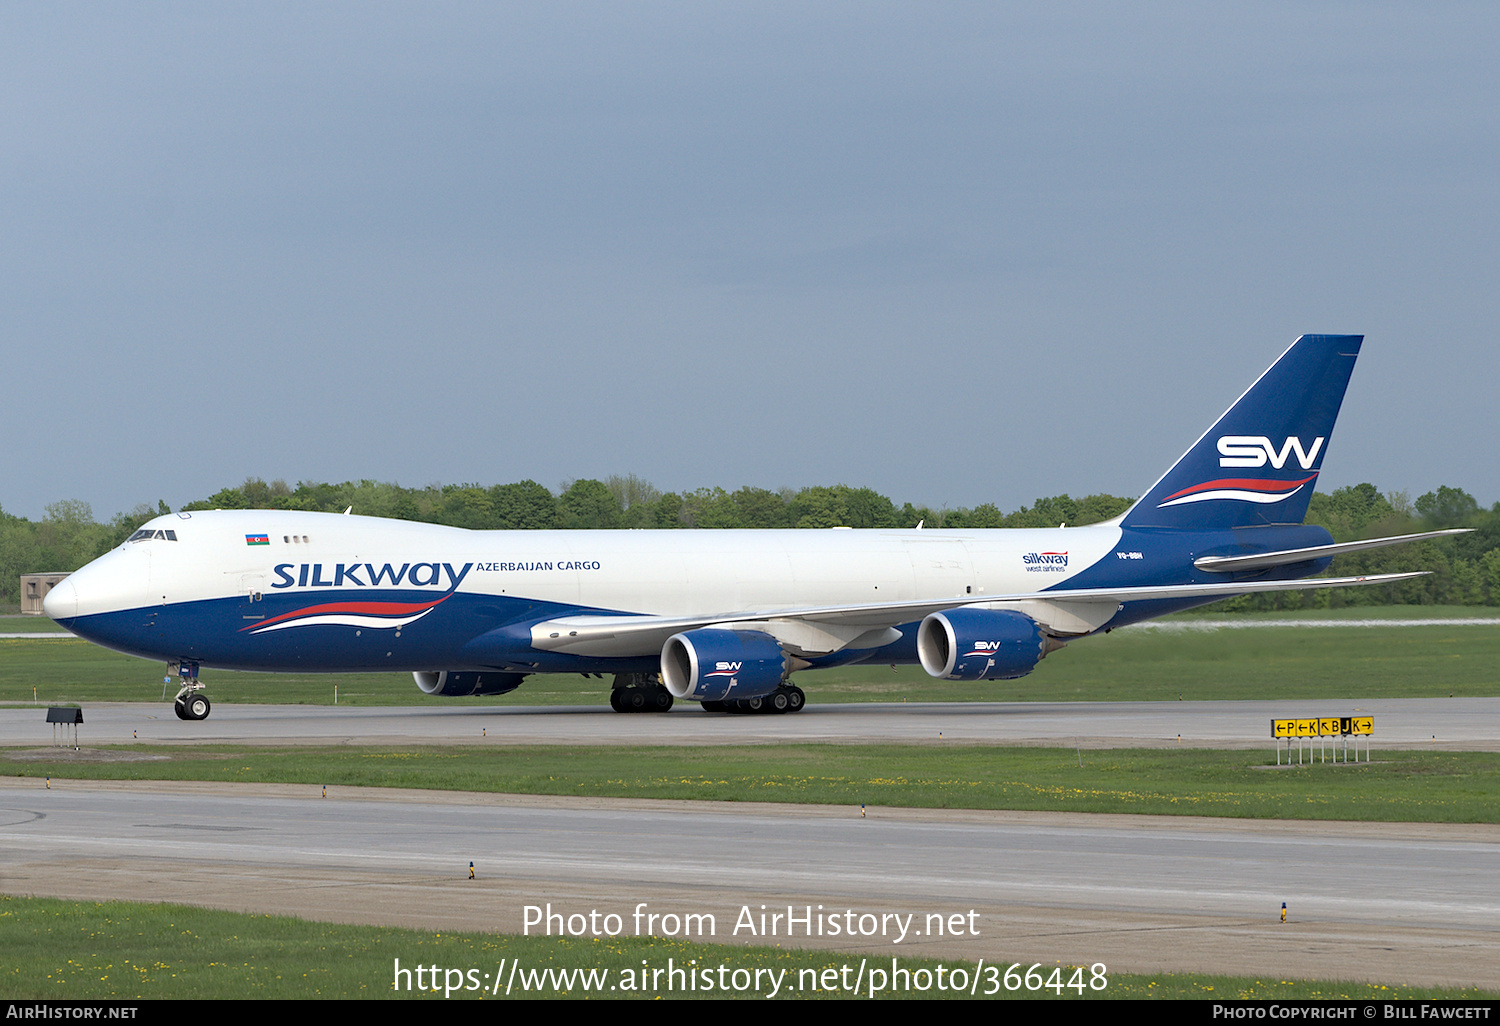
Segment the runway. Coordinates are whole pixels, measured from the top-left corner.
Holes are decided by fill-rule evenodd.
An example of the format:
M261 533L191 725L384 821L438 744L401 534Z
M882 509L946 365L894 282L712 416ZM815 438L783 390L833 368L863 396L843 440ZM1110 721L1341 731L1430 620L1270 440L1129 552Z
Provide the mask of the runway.
M1022 962L1104 963L1113 971L1187 971L1500 987L1500 827L1266 822L1172 818L876 809L864 820L852 809L681 802L578 800L336 789L327 799L316 788L266 785L35 783L0 788L0 885L8 893L176 901L315 919L520 933L527 904L564 914L615 913L630 934L634 911L715 917L703 940ZM857 937L735 931L747 910L756 923L762 907L855 924Z
M85 745L126 744L133 740L167 743L313 744L685 744L780 743L785 742L1035 744L1092 747L1188 746L1271 749L1270 720L1280 717L1373 716L1372 748L1500 751L1500 698L1452 698L1238 702L1034 703L863 703L812 705L790 716L707 714L698 705L680 705L667 714L617 714L604 707L497 705L388 707L217 704L206 722L177 720L169 703L103 703L86 705L78 739ZM44 745L53 738L42 708L0 709L0 745Z

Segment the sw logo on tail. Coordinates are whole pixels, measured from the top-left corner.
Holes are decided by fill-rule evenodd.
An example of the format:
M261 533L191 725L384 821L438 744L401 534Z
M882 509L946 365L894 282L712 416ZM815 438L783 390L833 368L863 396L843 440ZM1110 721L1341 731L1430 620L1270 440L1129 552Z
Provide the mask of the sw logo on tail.
M1315 439L1310 450L1305 452L1300 439L1288 436L1279 452L1274 448L1270 438L1263 436L1242 436L1228 435L1219 438L1217 447L1221 457L1218 464L1222 467L1260 467L1269 462L1274 469L1280 470L1286 463L1288 456L1295 450L1299 464L1303 470L1311 468L1325 440L1321 435Z

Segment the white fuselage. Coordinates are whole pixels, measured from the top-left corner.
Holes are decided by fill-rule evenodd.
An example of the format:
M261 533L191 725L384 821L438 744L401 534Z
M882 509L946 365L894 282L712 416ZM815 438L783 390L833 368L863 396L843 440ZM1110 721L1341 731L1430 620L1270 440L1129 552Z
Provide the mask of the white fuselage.
M1061 583L1114 552L1122 532L1115 526L1030 530L926 531L921 530L477 531L376 518L279 511L217 511L166 516L152 523L172 526L178 539L128 542L75 574L49 607L54 616L86 616L140 607L262 595L337 594L352 598L391 589L396 573L402 573L399 589L501 596L571 607L674 616L881 603L1033 592Z

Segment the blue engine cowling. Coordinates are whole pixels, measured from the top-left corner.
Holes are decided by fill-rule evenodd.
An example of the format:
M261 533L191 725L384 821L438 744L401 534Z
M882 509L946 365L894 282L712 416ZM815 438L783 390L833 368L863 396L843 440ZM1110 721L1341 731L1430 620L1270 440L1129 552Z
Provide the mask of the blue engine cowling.
M518 688L524 679L525 674L494 671L477 672L461 671L419 671L412 674L420 690L427 694L449 697L490 696L505 694Z
M1016 611L959 608L928 615L918 628L917 649L923 669L932 677L954 680L1012 679L1028 675L1048 650L1048 637L1034 620Z
M746 699L764 696L776 691L789 672L788 658L775 639L763 632L704 628L673 635L664 645L661 656L662 679L669 692L676 698L697 701L719 701L727 698Z

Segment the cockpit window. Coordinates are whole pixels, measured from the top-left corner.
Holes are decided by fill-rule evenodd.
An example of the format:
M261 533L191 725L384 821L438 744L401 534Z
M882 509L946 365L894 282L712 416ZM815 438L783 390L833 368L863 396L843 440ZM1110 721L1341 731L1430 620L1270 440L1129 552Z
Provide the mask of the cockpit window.
M175 530L164 530L143 528L135 532L128 538L126 542L136 542L151 539L170 541L177 541Z

